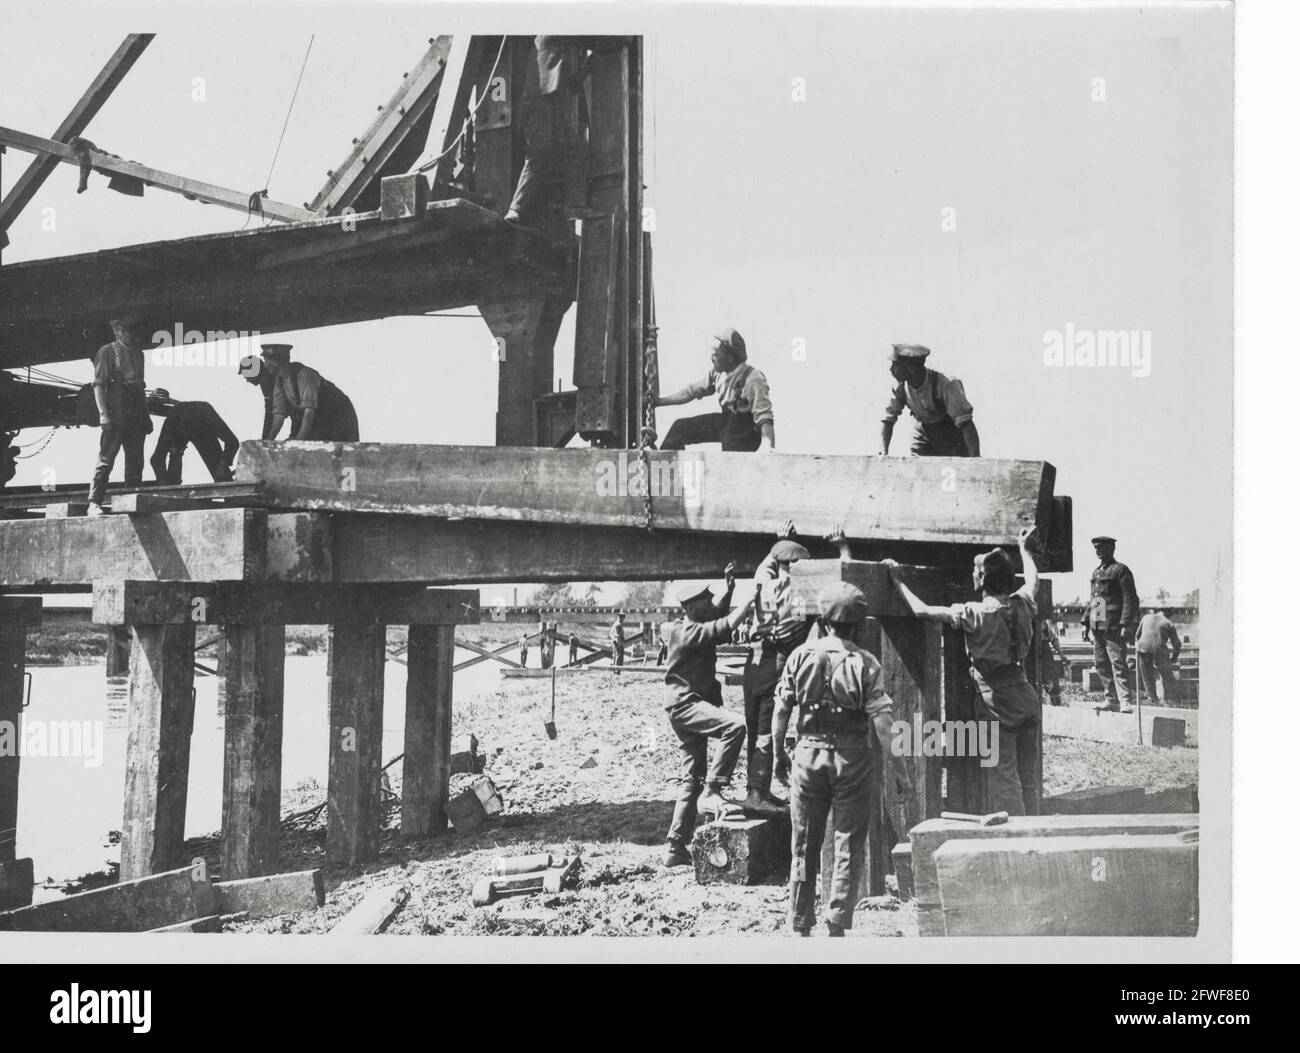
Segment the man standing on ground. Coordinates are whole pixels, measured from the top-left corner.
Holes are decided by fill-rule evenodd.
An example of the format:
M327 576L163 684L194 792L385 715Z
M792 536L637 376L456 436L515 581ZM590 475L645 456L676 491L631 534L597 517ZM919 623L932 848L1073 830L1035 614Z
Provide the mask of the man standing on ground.
M568 664L572 666L577 664L578 656L578 643L576 633L572 632L568 636Z
M666 682L669 694L666 706L671 726L680 743L682 766L680 790L668 833L665 866L688 865L691 861L687 848L699 813L720 815L738 808L722 794L731 778L746 736L742 720L722 707L722 688L716 677L716 645L727 642L734 627L749 616L752 600L738 606L726 616L715 617L716 609L709 586L688 581L680 588L678 596L685 615L682 620L665 625L664 637L668 644ZM710 766L708 762L708 739L719 738L721 747Z
M1135 650L1141 685L1150 703L1155 704L1158 699L1156 684L1157 671L1163 688L1163 695L1166 705L1175 702L1178 697L1178 683L1173 676L1173 663L1177 661L1182 645L1176 626L1162 611L1152 611L1143 616L1137 629Z
M621 611L617 616L616 621L611 627L609 636L611 644L613 664L617 667L621 667L624 663L625 655L625 628L624 615Z
M771 719L771 736L791 773L792 864L789 907L790 927L802 936L808 936L813 924L818 872L828 815L833 814L835 850L829 897L822 914L832 937L851 929L869 819L878 799L882 760L890 756L900 794L910 795L912 786L902 758L891 756L892 699L883 691L880 661L853 641L867 613L866 597L859 589L845 582L825 588L817 597L825 636L796 648L785 666ZM785 736L793 706L800 707L793 759L786 755Z
M153 394L161 401L160 412L164 418L150 463L158 482L179 485L182 481L182 465L186 446L193 444L215 482L226 482L232 478L231 467L238 449L239 439L209 403L200 401L173 402L166 389L157 389Z
M961 381L928 368L925 363L931 351L924 346L913 344L894 344L889 369L896 383L883 417L880 454L888 455L895 424L906 406L916 422L910 452L915 456L980 457L980 438L973 421L973 408L967 398Z
M520 637L519 642L520 652L519 663L521 668L526 668L527 664L528 650L528 635L524 632Z
M1129 712L1133 704L1133 689L1127 674L1127 649L1134 641L1136 627L1139 619L1139 601L1133 575L1127 566L1114 560L1116 539L1104 535L1091 538L1099 563L1091 577L1091 595L1082 619L1085 633L1091 633L1094 650L1094 664L1099 674L1110 711Z
M144 369L144 348L149 346L148 328L138 316L121 315L110 320L114 341L98 349L93 357L94 369L93 391L101 428L99 454L92 478L87 515L94 516L102 515L108 480L119 452L123 453L126 486L140 486L143 474L145 437L152 428L146 403Z
M720 442L722 450L748 452L774 449L774 418L767 380L763 374L747 362L745 339L733 328L726 328L714 338L710 371L703 381L689 385L676 393L656 399L656 406L683 405L716 393L720 406L720 412L679 419L672 424L661 446L662 450L683 450L689 445Z

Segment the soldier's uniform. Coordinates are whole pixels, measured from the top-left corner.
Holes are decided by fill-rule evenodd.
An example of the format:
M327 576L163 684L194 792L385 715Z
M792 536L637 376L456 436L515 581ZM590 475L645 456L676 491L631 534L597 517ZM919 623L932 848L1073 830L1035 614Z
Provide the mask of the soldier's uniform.
M1127 675L1127 643L1124 637L1125 631L1134 632L1139 620L1139 602L1133 575L1127 566L1113 559L1108 563L1102 563L1094 570L1091 579L1091 595L1083 616L1083 625L1093 634L1094 662L1111 708L1130 708L1133 704L1133 689ZM1113 538L1099 536L1091 541L1115 543Z
M778 718L774 719L772 734L778 735L786 713L798 705L797 739L791 765L792 866L789 908L791 928L804 934L813 926L816 880L828 816L833 808L835 863L823 916L828 925L851 928L870 815L880 788L883 753L872 721L879 716L892 717L892 701L883 689L879 659L851 642L829 634L799 647L789 656L777 689ZM859 623L866 614L866 599L858 588L842 583L823 590L818 600L824 620Z

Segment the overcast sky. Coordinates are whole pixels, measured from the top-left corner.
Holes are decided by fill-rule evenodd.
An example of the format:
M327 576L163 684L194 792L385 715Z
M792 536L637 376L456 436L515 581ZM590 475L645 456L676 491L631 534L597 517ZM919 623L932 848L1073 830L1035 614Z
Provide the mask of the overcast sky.
M735 325L773 386L778 447L788 452L874 453L890 382L886 359L892 341L925 342L934 367L964 380L987 456L1049 460L1058 470L1057 491L1074 497L1076 574L1057 576L1058 600L1086 591L1092 533L1114 534L1144 596L1226 586L1231 557L1231 19L1226 6L981 11L710 9L691 4L682 12L564 15L436 5L169 5L149 15L53 2L38 7L0 0L0 124L48 136L128 30L160 32L85 135L107 152L244 191L263 187L309 38L317 34L269 188L272 197L299 204L309 199L439 32L638 31L648 37L647 202L656 208L655 277L663 389L672 390L705 373L710 334ZM367 441L491 444L496 383L486 328L478 318L406 319L289 333L296 355L351 394ZM11 229L5 263L242 227L243 215L152 190L139 200L111 193L100 176L78 197L75 168L62 165ZM1150 375L1121 368L1052 367L1044 364L1044 334L1067 329L1150 333ZM226 369L151 369L150 385L212 402L240 436L256 436L262 401ZM90 477L98 431L61 432L42 455L22 462L16 484L37 483L48 465L66 482ZM572 311L556 348L557 375L571 385ZM13 149L2 160L6 192L30 157ZM90 379L88 362L56 367L72 380ZM186 480L206 481L201 461L189 455ZM674 417L714 406L660 411L661 434ZM893 445L905 454L911 423L905 416ZM54 209L55 230L41 230L45 208ZM203 77L204 101L194 100L194 78Z

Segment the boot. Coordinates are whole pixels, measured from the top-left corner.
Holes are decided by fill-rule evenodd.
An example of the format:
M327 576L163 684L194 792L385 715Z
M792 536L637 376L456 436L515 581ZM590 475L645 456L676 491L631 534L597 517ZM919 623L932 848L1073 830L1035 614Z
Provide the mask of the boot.
M670 868L692 864L692 858L684 845L669 843L666 848L663 860L663 866Z
M740 812L740 806L735 802L723 796L720 787L715 784L711 784L702 792L697 802L697 811L702 815L709 815L716 819L723 818L730 814L736 814Z
M770 793L766 793L756 788L750 788L743 804L744 811L755 812L766 815L784 814L786 806L774 798Z

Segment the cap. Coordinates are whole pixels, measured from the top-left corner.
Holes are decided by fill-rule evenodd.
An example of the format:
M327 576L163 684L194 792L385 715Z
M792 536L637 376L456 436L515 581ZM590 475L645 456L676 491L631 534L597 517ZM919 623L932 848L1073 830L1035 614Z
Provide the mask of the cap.
M828 586L819 593L818 598L819 609L822 617L828 621L856 623L862 621L868 614L867 600L863 592L855 586L846 582L839 582Z
M728 327L715 335L715 339L720 345L729 350L739 358L741 362L747 361L747 353L745 341L736 329Z
M287 359L291 350L294 345L283 343L271 343L267 344L262 344L261 348L265 356Z
M803 546L793 541L786 539L782 539L773 546L769 555L779 562L794 562L798 560L810 558L810 552Z
M683 607L693 600L707 596L712 601L712 595L711 586L706 582L702 583L697 581L686 581L677 586L675 594L677 602Z
M929 348L918 344L893 344L892 349L891 361L896 362L907 361L922 362L931 353Z
M155 397L163 399L170 399L170 394L167 388L155 388L152 393Z
M1116 543L1116 539L1112 537L1103 535L1099 535L1091 539L1091 544L1105 543L1109 543L1113 544Z

